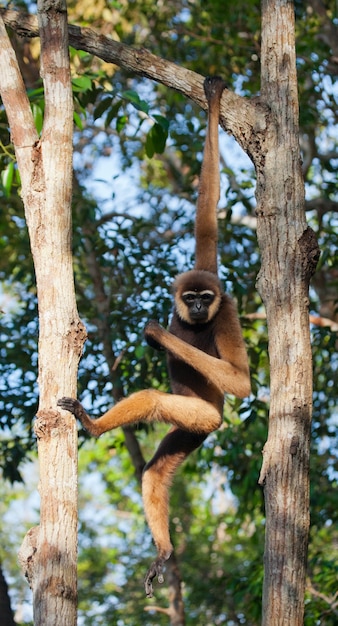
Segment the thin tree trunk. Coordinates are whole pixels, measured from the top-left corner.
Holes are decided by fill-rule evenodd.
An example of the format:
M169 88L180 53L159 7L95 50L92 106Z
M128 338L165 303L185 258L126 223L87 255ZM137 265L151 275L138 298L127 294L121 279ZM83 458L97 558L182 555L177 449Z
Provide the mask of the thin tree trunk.
M73 123L72 96L69 65L66 4L65 0L41 0L37 3L41 42L41 70L45 91L45 116L41 140L37 134L19 68L1 19L0 24L0 61L1 67L0 88L9 121L22 183L22 193L35 268L39 311L39 378L40 400L35 429L38 440L40 475L41 514L39 527L31 530L24 541L20 558L33 591L34 626L72 626L76 624L77 490L77 428L74 419L65 412L61 414L55 404L61 395L75 395L78 362L81 354L85 333L77 314L74 289L70 240L71 226L72 143Z
M91 277L95 298L95 305L97 309L97 323L98 339L102 342L103 351L109 371L113 389L112 394L115 403L119 402L124 396L120 378L115 366L116 362L116 356L113 351L110 338L111 332L108 320L109 311L111 306L110 299L106 292L99 263L97 257L97 253L92 244L92 229L96 229L94 224L84 225L83 231L85 238L86 262L88 271ZM166 580L168 592L169 607L163 611L169 616L171 626L184 626L185 620L184 605L182 595L182 588L178 562L174 552L166 564ZM122 429L124 434L126 447L134 467L136 479L141 487L143 470L145 465L145 460L137 438L132 427L127 426ZM159 607L150 606L146 610L159 611Z
M8 586L4 576L1 561L0 563L0 606L1 626L16 626L11 608L10 600L8 590Z
M302 178L299 142L298 105L293 2L284 0L262 0L262 60L261 102L270 108L269 125L266 134L264 159L257 168L257 232L262 258L262 265L258 281L258 288L266 307L269 336L269 348L271 379L271 402L268 439L265 448L260 483L264 485L266 513L265 570L263 594L263 626L299 626L303 625L305 580L309 522L309 448L312 405L312 368L308 306L308 285L317 260L317 245L313 232L307 227L304 208L304 183Z

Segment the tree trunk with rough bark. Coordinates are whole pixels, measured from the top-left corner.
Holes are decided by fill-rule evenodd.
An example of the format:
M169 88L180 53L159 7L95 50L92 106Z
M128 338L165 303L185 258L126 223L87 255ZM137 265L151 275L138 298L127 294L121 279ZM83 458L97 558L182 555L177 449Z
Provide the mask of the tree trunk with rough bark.
M304 207L304 184L302 176L299 142L298 105L293 2L262 0L261 84L261 103L269 107L269 123L261 164L257 163L257 232L262 258L262 264L257 284L266 308L269 334L269 349L271 380L271 399L268 440L264 448L260 482L264 487L266 513L265 570L263 593L263 626L301 626L303 622L309 519L309 475L310 429L312 410L312 362L309 327L308 298L309 281L316 266L318 248L314 233L307 226Z
M20 559L33 591L34 626L71 626L76 624L77 598L76 573L77 549L77 427L74 419L68 414L57 409L56 400L63 395L75 395L78 363L82 350L85 333L77 313L74 290L70 238L71 226L72 154L73 113L69 61L66 4L64 0L41 1L37 2L41 44L41 71L45 92L45 114L42 135L38 137L18 65L1 18L0 23L0 60L1 70L0 85L1 95L8 117L22 183L22 194L35 268L39 311L39 381L40 399L35 428L38 442L41 508L40 525L27 534L20 553Z

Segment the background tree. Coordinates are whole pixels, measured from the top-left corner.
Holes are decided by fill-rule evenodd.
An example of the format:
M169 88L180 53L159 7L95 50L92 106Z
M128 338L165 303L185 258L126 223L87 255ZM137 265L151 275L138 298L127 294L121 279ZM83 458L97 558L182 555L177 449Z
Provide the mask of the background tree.
M38 441L41 507L40 523L26 535L19 557L33 591L34 624L76 623L76 614L77 448L76 426L68 415L63 419L55 409L57 399L63 391L75 392L76 373L84 336L83 327L77 316L69 245L71 222L72 138L73 110L69 66L66 5L62 2L48 3L42 1L37 4L41 45L41 71L45 93L45 114L40 138L36 128L20 71L2 20L0 22L0 47L2 71L0 86L1 95L7 114L21 180L21 189L35 270L39 313L39 407L34 428ZM58 354L59 366L55 367L54 354Z
M78 125L75 163L81 186L76 190L75 249L82 257L76 264L81 312L91 322L85 373L82 384L90 405L92 394L98 414L110 401L111 373L107 370L96 328L103 315L93 312L92 283L86 268L86 256L81 220L87 217L103 280L111 305L108 322L118 367L114 371L126 393L141 386L146 379L164 384L162 365L136 340L148 315L149 294L154 295L149 315L165 320L170 307L166 290L173 272L184 268L189 255L189 236L194 209L190 201L194 200L199 162L198 142L204 122L197 108L173 92L155 84L152 95L142 80L73 50L75 101ZM223 176L220 218L221 251L226 285L238 297L240 309L258 320L250 322L250 353L260 390L259 400L241 410L242 419L236 418L236 407L228 400L225 413L232 427L217 434L216 454L206 445L198 456L198 478L218 468L226 468L232 490L238 497L237 508L220 519L220 537L227 537L227 542L212 542L209 533L203 543L210 578L197 582L194 577L198 567L188 567L188 545L191 564L201 550L199 518L205 520L205 498L199 498L197 489L190 490L193 511L199 511L187 544L181 541L185 533L177 532L183 579L192 586L186 602L187 620L206 619L205 599L212 623L258 623L259 611L262 529L262 499L257 483L261 450L266 434L266 385L265 325L258 317L260 302L253 288L258 266L256 242L252 175L247 161L235 168L234 147L223 149ZM213 62L215 72L222 73L239 93L255 96L259 88L260 14L258 2L226 7L213 3L196 4L185 11L181 2L162 9L140 2L105 11L104 32L114 32L114 38L149 48L168 58L174 58L190 68L209 73ZM334 41L328 46L334 6L320 20L309 4L296 4L297 19L301 141L307 185L309 217L327 254L322 255L321 297L323 302L334 289L334 241L336 188L334 123L336 114ZM336 510L334 492L336 459L334 425L329 417L336 403L335 383L336 375L333 352L335 336L327 326L312 327L315 369L313 444L312 535L309 574L311 580L305 618L310 625L319 620L334 620L334 584L337 562L334 546ZM9 404L15 402L15 416L31 419L20 395L20 382L26 386L32 407L35 399L34 376L30 358L34 351L34 322L26 327L26 320L34 318L34 293L16 280L17 292L30 294L4 330L16 344L7 347L6 372L19 362L24 379L7 388L3 419L13 421ZM108 183L116 198L98 202L82 189L98 155L111 153L120 154L122 164L142 186L135 197L118 196L121 177ZM10 195L10 170L6 167L6 231L11 235L2 242L8 249L15 233L15 246L12 254L6 254L6 277L29 276L24 260L27 256L24 245L24 230L17 217L20 209ZM153 114L170 119L170 140L165 153L148 160L145 156L157 139L156 150L160 149L161 132ZM112 452L111 461L116 467L124 447L123 440L114 433L106 445L118 446L119 454ZM87 12L85 18L99 28L104 5ZM38 121L43 105L39 92L32 93L33 111ZM123 608L125 594L109 591L121 609L120 619L129 619ZM15 442L21 443L21 454L29 438L20 430ZM183 469L193 487L195 483L192 463ZM192 530L183 507L177 519ZM85 14L79 2L74 8L74 19ZM7 461L12 461L14 445L5 446ZM317 295L312 291L312 312L319 310ZM134 155L143 157L141 168L134 168ZM218 527L215 511L210 521L210 530ZM220 609L219 602L225 587L230 590ZM114 71L113 92L106 73ZM104 581L110 581L109 568L102 572ZM139 369L134 369L143 351L144 359ZM122 306L114 309L116 292ZM92 587L93 600L99 591L99 585ZM158 250L159 258L154 260L150 250ZM234 553L242 556L234 568ZM151 241L146 246L146 233L151 233ZM116 557L121 568L126 559ZM156 624L166 616L155 615ZM173 208L169 200L173 196L177 199ZM145 445L142 429L138 436ZM8 150L2 161L8 164ZM221 546L232 546L227 553ZM129 497L121 499L126 507ZM153 617L147 613L145 624ZM140 27L129 28L133 21ZM193 136L193 150L188 148ZM221 530L226 520L226 534ZM334 311L334 294L330 301ZM160 226L154 233L154 222ZM113 494L118 492L115 480Z

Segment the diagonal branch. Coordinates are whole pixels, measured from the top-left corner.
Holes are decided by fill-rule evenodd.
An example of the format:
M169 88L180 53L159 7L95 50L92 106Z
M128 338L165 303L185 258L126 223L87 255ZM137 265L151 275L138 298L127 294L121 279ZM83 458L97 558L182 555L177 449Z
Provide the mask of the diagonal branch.
M203 109L207 110L207 103L204 93L203 85L204 77L194 72L153 54L144 48L137 49L104 36L91 29L72 25L68 25L70 45L76 49L85 51L96 56L104 61L121 67L132 74L149 78L177 91L189 98ZM257 101L253 102L232 92L226 88L223 93L220 122L224 129L232 134L241 146L249 155L255 163L259 157L260 142L259 138L266 128L267 120L267 110ZM5 23L19 35L27 37L34 37L39 36L37 21L35 17L21 11L0 8L0 13L3 17Z
M322 0L308 0L308 3L312 9L318 16L320 20L322 29L318 36L319 39L322 39L331 50L332 55L331 59L332 63L337 66L338 62L338 30L336 25L330 18L326 7Z
M0 13L0 65L1 69L0 78L0 92L3 103L6 110L9 123L11 129L12 141L16 147L31 147L38 141L38 137L25 87L15 54L5 28L3 20Z

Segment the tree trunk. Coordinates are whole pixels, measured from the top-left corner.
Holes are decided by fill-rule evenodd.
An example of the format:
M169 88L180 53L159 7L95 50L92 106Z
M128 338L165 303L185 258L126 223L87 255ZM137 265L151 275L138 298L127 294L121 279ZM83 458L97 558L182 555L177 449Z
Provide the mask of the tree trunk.
M257 164L257 232L262 258L262 265L258 280L258 288L266 307L269 336L269 348L271 379L271 401L268 438L265 448L260 483L264 485L266 512L265 571L263 594L263 626L301 626L303 622L305 582L309 521L309 447L312 404L312 368L308 306L308 285L317 260L317 245L313 232L307 227L304 208L304 185L302 177L299 143L298 106L293 2L262 0L261 102L270 108L269 123L266 134L265 152Z
M98 340L102 342L103 351L110 375L112 386L112 394L115 403L119 402L124 396L122 385L115 366L116 356L113 351L108 317L111 304L102 279L102 273L95 248L92 243L93 239L93 231L97 226L92 223L83 226L83 232L85 236L86 263L88 272L91 278L95 297L94 307L97 311L96 319ZM171 626L184 626L185 618L180 571L174 552L166 563L166 580L168 588L169 607L163 611L169 616ZM142 475L145 464L145 460L133 427L127 426L122 428L125 439L125 444L135 470L135 475L140 487L142 482ZM159 611L159 606L146 606L146 610Z
M22 182L22 193L29 232L36 276L39 312L39 378L40 400L35 429L38 440L40 475L41 517L39 527L29 532L23 545L21 559L33 591L34 626L71 626L76 624L77 486L77 428L74 419L67 413L60 413L56 406L57 399L63 395L75 396L78 360L81 354L85 333L76 310L70 241L71 223L72 145L73 121L72 98L69 65L66 5L64 0L41 0L37 3L41 42L41 70L45 91L45 116L41 140L37 134L19 68L1 19L0 28L1 96L7 112Z
M1 622L1 626L16 626L11 608L10 600L8 592L8 586L4 576L1 561L0 564L0 608Z

